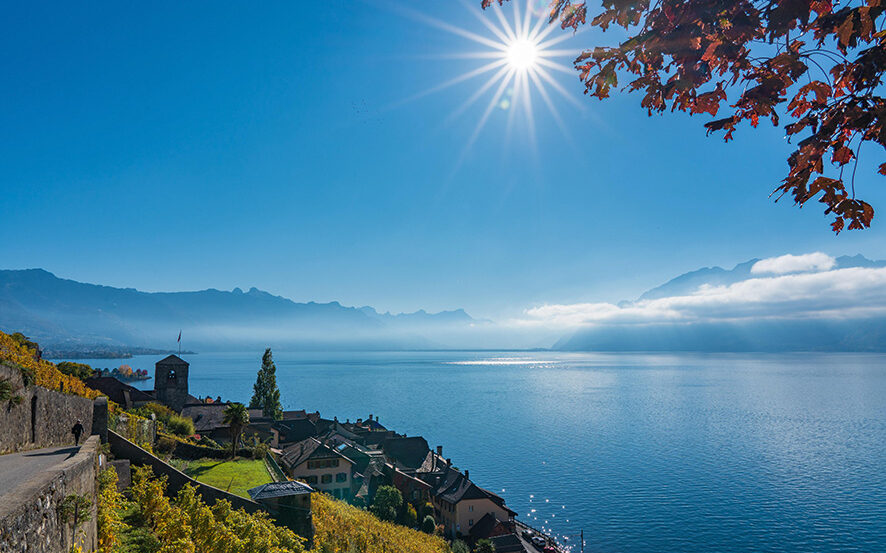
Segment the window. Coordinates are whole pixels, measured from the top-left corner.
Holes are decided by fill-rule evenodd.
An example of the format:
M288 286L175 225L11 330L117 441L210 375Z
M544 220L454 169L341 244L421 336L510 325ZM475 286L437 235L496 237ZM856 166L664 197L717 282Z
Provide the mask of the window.
M330 474L323 474L321 477L321 483L323 484L327 484L332 482L332 475Z
M308 468L311 469L338 467L339 465L339 459L322 459L318 460L312 460L308 461Z
M336 482L346 482L347 480L347 473L343 472L341 472L336 474Z
M474 508L473 505L469 505L468 510L469 512L473 512Z
M309 484L316 484L318 480L317 476L315 475L311 475L304 478L304 480Z
M474 520L473 519L469 519L469 526L473 526L474 522Z

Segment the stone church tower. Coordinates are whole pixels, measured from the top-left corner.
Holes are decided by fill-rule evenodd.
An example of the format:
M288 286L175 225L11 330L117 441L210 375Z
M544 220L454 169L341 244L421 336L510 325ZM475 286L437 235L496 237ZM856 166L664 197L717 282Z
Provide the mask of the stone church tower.
M188 376L189 364L175 355L170 355L155 364L154 397L161 403L179 413L188 401Z

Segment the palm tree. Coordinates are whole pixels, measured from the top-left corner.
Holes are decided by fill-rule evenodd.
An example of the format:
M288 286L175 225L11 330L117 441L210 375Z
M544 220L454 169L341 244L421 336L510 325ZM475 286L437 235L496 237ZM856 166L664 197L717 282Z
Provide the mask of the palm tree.
M249 424L249 415L245 406L241 403L230 403L225 409L223 413L224 419L224 423L229 425L232 439L232 457L236 457L236 453L238 448L240 437L245 426Z

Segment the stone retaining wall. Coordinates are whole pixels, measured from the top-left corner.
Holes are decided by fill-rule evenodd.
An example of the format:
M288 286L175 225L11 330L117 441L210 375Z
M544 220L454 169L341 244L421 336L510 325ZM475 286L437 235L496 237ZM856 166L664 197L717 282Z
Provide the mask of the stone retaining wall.
M17 451L73 444L71 429L79 418L84 429L82 440L89 435L92 429L93 401L87 398L62 393L35 386L23 387L21 372L18 367L0 363L0 376L9 380L17 390L16 394L22 398L20 403L5 402L0 407L0 454Z
M0 553L68 553L73 542L79 544L85 552L92 552L97 548L96 514L96 473L99 460L99 436L92 436L87 439L77 454L49 470L39 473L9 494L4 495L0 504ZM80 525L78 536L74 536L70 523L63 522L59 514L59 507L67 496L72 494L86 496L91 504L89 520Z

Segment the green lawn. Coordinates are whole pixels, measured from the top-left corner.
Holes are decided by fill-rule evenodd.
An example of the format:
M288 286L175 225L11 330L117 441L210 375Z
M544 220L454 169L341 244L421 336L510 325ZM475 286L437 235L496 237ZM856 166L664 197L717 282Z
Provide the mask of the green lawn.
M203 459L194 461L175 460L173 464L192 478L198 481L226 491L248 498L247 490L260 485L273 481L263 460L253 460L241 459L234 461L225 461L214 459Z

